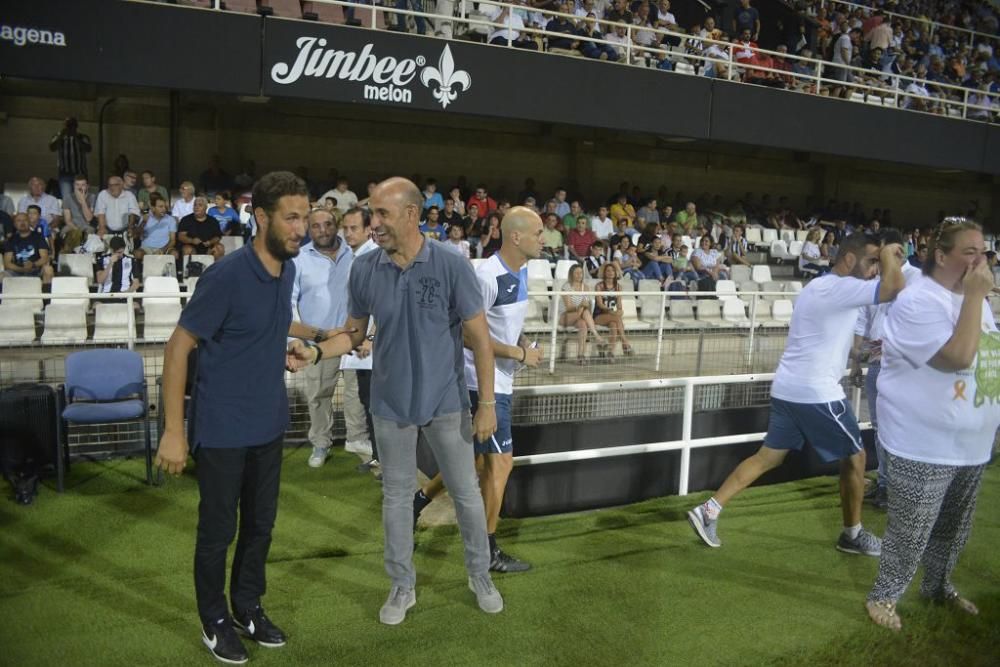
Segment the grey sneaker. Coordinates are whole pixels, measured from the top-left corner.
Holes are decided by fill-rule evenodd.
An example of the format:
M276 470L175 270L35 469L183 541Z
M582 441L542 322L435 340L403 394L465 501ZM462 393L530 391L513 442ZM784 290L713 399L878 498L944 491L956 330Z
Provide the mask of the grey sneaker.
M492 555L489 571L504 573L517 573L531 570L531 565L524 561L518 559L497 548Z
M309 467L318 468L323 466L329 454L329 447L322 447L314 446L311 454L308 460Z
M836 548L841 551L847 553L877 557L881 556L881 540L863 528L856 538L852 540L845 533L841 533L836 545Z
M393 586L385 603L381 608L379 616L381 623L389 625L398 625L404 621L407 611L415 605L416 601L415 593L414 589L397 586Z
M706 517L703 507L699 505L687 513L689 522L697 534L706 545L715 548L721 547L721 542L717 535L717 527L718 519L710 520Z
M500 594L494 585L489 575L484 575L479 577L469 577L468 582L470 590L474 592L476 596L478 605L483 612L494 614L503 611L503 600Z

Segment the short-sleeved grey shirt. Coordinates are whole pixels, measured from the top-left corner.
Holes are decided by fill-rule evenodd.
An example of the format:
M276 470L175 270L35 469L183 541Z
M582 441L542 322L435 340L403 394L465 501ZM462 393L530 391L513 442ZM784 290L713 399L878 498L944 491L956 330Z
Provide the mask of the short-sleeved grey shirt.
M381 248L354 259L349 281L349 313L353 318L373 317L377 325L377 343L374 347L371 392L371 412L377 416L406 425L425 425L437 416L469 409L469 397L464 378L462 323L483 310L483 304L474 272L469 261L438 242L426 239L410 266L400 269Z

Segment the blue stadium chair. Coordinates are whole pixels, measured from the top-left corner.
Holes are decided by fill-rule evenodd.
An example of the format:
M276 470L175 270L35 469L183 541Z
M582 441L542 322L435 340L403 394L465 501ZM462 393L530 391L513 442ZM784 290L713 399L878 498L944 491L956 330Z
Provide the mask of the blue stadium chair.
M151 432L147 411L148 399L142 357L136 352L118 349L100 349L77 352L69 355L65 360L66 382L60 387L64 408L61 415L65 422L73 424L99 424L143 421L145 435L144 449L146 461L146 480L148 484L153 484Z

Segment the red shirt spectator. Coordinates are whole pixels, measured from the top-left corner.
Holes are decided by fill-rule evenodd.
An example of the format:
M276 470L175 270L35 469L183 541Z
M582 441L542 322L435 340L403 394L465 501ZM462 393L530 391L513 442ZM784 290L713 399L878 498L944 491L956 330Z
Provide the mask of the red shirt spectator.
M478 185L474 194L468 201L466 205L467 212L472 204L478 205L478 215L479 219L484 218L491 212L497 209L497 204L495 200L489 197L486 189L484 185Z
M736 40L733 47L734 51L734 57L737 62L741 64L749 64L753 59L757 51L758 47L757 43L751 40L748 35L744 35L741 39Z
M597 235L591 230L585 226L578 225L569 232L566 238L566 243L570 250L572 257L576 259L585 259L589 254L590 246L598 240Z

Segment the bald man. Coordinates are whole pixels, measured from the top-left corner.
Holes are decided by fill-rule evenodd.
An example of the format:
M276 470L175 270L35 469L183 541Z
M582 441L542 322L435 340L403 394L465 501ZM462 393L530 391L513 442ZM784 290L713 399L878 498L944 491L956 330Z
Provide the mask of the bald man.
M491 553L491 572L522 572L530 569L530 565L509 555L498 547L495 536L505 488L512 468L512 444L511 411L514 375L519 365L537 367L542 357L541 348L529 343L521 333L528 306L526 261L539 257L543 246L543 224L539 215L527 207L514 207L504 217L501 224L502 242L501 249L478 266L476 273L488 321L495 362L494 394L496 399L497 431L488 440L475 442L480 487L484 502ZM421 512L444 487L439 474L414 496L414 527ZM479 402L478 386L471 350L465 349L465 376L473 407Z
M288 366L294 369L327 357L345 354L363 343L371 316L379 325L373 352L370 410L381 462L383 487L384 559L392 587L379 615L382 623L392 625L402 623L408 610L416 604L413 553L412 502L416 488L416 451L418 439L423 439L432 450L453 498L464 545L469 588L475 593L480 609L490 614L502 611L504 603L489 574L490 558L483 501L477 482L472 440L487 441L496 429L496 400L494 396L494 359L487 322L471 263L446 245L427 239L418 231L424 198L417 186L404 178L392 178L377 185L370 194L371 230L379 249L355 258L350 274L347 334L314 345L296 341L289 347ZM466 387L463 342L472 350L474 376L482 390L470 424L470 396Z

